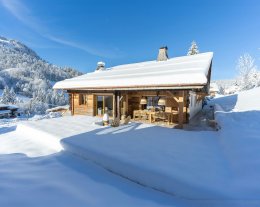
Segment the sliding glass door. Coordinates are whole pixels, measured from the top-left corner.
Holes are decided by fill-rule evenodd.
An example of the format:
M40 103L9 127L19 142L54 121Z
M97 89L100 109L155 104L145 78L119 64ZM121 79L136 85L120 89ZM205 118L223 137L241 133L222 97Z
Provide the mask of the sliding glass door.
M101 116L105 113L108 113L109 116L113 116L113 96L96 96L97 106L97 114L95 115Z

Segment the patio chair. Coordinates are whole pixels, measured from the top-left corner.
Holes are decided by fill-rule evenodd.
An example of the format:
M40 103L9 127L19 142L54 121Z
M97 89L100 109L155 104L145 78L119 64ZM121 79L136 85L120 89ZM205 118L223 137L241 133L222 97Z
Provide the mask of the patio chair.
M148 116L147 111L141 111L140 115L142 120L147 120L148 118Z
M139 120L141 117L141 111L139 110L134 110L133 115L133 119L136 120L136 116Z
M165 107L165 112L170 113L172 112L172 107Z
M163 121L163 122L167 120L167 118L165 112L157 112L156 114L155 112L154 119L155 123L157 121Z

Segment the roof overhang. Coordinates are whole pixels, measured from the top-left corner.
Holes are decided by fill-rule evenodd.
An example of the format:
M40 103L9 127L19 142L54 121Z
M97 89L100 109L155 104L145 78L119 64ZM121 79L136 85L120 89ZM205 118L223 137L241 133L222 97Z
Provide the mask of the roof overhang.
M210 83L210 71L213 55L212 51L208 53L202 53L197 55L178 57L169 59L166 61L152 61L116 66L105 71L88 73L81 76L58 82L53 86L54 89L73 90L108 90L112 91L121 90L156 90L179 89L201 89Z
M196 84L198 85L184 85L172 86L168 85L160 86L137 86L125 87L121 86L113 87L91 87L67 88L62 89L65 90L71 90L71 91L75 90L80 91L80 90L85 91L112 91L110 90L115 91L121 90L120 91L140 90L180 90L197 89L201 89L205 87L205 85L200 85Z

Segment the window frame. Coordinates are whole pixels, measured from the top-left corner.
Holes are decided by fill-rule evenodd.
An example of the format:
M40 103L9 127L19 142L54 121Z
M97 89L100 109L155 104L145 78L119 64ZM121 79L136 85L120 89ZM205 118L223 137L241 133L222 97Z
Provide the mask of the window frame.
M85 94L79 94L79 105L87 105L87 95Z

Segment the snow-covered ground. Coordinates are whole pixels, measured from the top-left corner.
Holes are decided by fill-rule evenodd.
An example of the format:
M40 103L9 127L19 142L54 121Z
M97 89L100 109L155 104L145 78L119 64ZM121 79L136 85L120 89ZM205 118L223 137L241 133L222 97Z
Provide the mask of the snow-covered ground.
M33 131L28 132L17 130L15 125L10 127L0 127L0 134L0 206L6 206L10 207L15 206L19 207L38 206L47 206L54 207L61 206L65 207L100 206L171 206L180 205L181 201L176 201L171 196L140 186L118 176L114 175L89 161L78 158L56 148L52 145L33 139L38 137L28 136L30 133L34 136ZM40 132L38 136L44 135Z
M0 193L0 206L12 197L12 207L21 203L27 206L50 195L50 200L45 200L42 205L54 203L68 206L119 206L260 206L260 155L259 151L260 141L260 104L257 104L260 93L260 87L249 91L227 96L219 97L212 100L211 104L216 104L215 111L215 116L221 127L221 131L187 131L164 128L147 124L133 123L116 128L104 127L96 124L100 119L85 116L65 117L26 122L8 127L1 128L0 143ZM133 183L139 183L147 187L143 187ZM132 181L119 177L118 175L129 179ZM114 173L106 172L104 168ZM36 199L30 199L30 194Z

